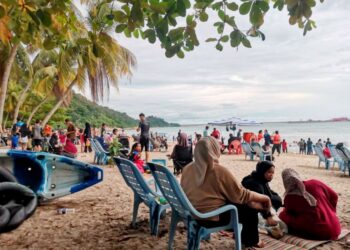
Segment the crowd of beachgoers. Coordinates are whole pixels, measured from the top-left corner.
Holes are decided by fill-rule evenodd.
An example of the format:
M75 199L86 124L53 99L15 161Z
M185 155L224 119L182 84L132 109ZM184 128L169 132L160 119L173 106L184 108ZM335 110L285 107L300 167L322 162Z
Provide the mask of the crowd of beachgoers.
M233 129L227 141L222 138L220 132L214 127L210 132L210 127L206 126L202 134L197 133L192 137L180 130L177 137L173 137L174 143L168 143L167 136L149 132L151 125L141 112L139 125L134 131L139 134L129 136L123 129L110 128L104 123L99 129L91 128L89 123L85 123L85 128L76 128L73 122L68 119L64 120L67 127L54 129L48 123L42 128L39 119L33 126L29 126L20 120L14 125L7 136L2 135L2 142L11 148L16 149L39 151L46 151L71 157L82 159L82 155L92 155L91 140L96 138L106 150L116 141L121 141L124 137L129 142L133 140L132 146L123 157L133 162L141 173L151 173L147 163L154 159L151 154L158 158L163 148L166 153L170 144L170 154L165 153L168 159L172 161L175 176L180 179L181 186L192 205L201 213L209 212L228 204L234 204L238 210L239 222L243 225L241 238L243 245L248 248L263 248L266 244L259 236L259 229L266 229L271 236L278 239L288 232L302 238L316 240L337 240L341 232L344 221L340 220L337 214L338 193L324 181L312 178L308 180L294 167L289 163L283 170L278 170L278 156L288 153L288 145L277 129L271 136L267 130L261 130L256 134ZM251 160L260 159L251 173L232 172L225 165L229 164L227 160L221 161L222 154L228 155L242 153L251 155ZM298 141L301 154L312 155L318 146L326 158L325 165L328 170L329 164L328 160L332 157L329 149L332 144L328 138L324 143L321 139L315 144L310 139ZM218 216L196 221L199 226L210 228L224 226L231 222L231 212L226 212ZM284 191L279 188L278 192L270 187L275 180L274 176L277 171L281 174ZM246 145L251 149L247 153ZM350 164L349 155L346 164ZM338 149L345 146L337 145ZM80 153L87 153L78 155L80 145Z

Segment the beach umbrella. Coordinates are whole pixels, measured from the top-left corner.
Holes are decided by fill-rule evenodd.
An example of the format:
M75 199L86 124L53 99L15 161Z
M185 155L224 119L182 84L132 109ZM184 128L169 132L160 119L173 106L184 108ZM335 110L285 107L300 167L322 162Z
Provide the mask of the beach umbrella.
M217 120L207 123L210 125L220 125L225 126L230 125L245 126L254 125L258 125L263 124L254 120L243 119L236 117L232 117L230 118Z

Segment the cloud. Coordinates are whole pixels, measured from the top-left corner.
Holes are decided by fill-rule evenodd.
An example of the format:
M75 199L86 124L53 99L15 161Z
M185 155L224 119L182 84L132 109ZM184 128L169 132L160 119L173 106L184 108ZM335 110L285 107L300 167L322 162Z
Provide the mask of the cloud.
M111 93L109 102L104 104L112 108L128 113L135 117L141 112L162 117L169 121L187 124L206 122L217 119L236 116L264 121L295 120L312 118L317 119L325 119L338 116L349 116L350 70L350 33L346 31L350 24L349 13L350 7L348 0L326 1L322 4L318 4L313 13L313 18L317 24L317 29L310 32L304 37L301 30L288 24L288 15L286 11L280 12L273 9L267 14L263 30L267 37L266 41L252 39L253 49L240 48L236 50L226 46L223 52L218 52L211 43L205 43L204 39L216 33L209 23L199 24L198 35L202 44L192 52L186 54L185 59L166 58L159 44L152 45L142 40L128 39L118 35L117 39L120 43L131 50L137 57L138 67L131 82L124 81L120 85L120 91L118 95ZM246 24L246 17L237 17L237 22Z

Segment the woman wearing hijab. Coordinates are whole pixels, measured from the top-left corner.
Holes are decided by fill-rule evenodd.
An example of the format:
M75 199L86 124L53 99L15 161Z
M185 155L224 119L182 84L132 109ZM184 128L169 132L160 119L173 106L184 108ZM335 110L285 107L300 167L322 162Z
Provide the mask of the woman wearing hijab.
M243 178L242 183L243 186L248 189L256 192L262 194L266 195L270 198L272 203L272 207L277 211L282 205L282 200L280 196L269 187L269 184L272 180L274 175L275 167L272 162L268 161L262 161L256 164L256 170L249 175ZM264 218L271 216L271 212L263 213Z
M174 174L178 174L182 172L183 167L185 167L185 166L193 161L193 155L192 146L188 144L188 138L186 133L180 133L179 137L178 138L178 143L174 148L172 153L169 158L173 159L174 169Z
M84 152L86 153L89 152L87 151L92 152L91 145L91 141L90 143L91 137L91 127L89 123L87 121L85 124L85 128L83 133L84 135L84 141L85 147Z
M269 210L271 206L271 202L268 196L259 194L255 192L245 189L236 179L228 169L219 164L220 150L220 146L217 140L211 136L205 137L198 142L194 150L194 161L188 165L184 169L181 181L181 185L185 193L192 204L198 211L203 213L212 211L227 204L246 204L256 209ZM239 221L243 224L242 235L242 243L247 247L252 247L254 246L263 247L263 243L257 238L252 238L250 232L252 228L257 228L258 221L253 221L246 217L241 215L241 206L237 205L239 212ZM230 220L230 212L204 220L197 221L202 225L208 227L214 227L227 224Z
M341 232L341 227L336 212L336 208L338 196L330 187L318 180L311 180L303 181L297 172L292 169L285 169L282 173L283 183L286 191L284 201L284 210L279 214L280 219L286 223L290 232L301 237L316 240L336 240Z

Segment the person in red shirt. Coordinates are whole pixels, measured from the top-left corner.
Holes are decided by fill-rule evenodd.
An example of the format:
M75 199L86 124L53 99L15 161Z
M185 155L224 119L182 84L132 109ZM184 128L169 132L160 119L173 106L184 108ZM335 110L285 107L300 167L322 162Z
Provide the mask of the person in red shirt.
M327 146L323 149L323 153L325 157L326 162L325 160L326 169L329 169L330 163L329 159L332 158L331 153L328 147Z
M215 128L214 128L212 133L211 134L212 138L213 136L214 138L219 140L220 138L220 132Z
M341 226L338 218L336 214L336 208L338 199L338 195L330 187L318 180L311 180L303 181L299 175L295 170L289 168L282 171L282 175L283 183L286 190L284 201L284 209L280 212L279 217L282 221L286 223L288 227L289 233L296 235L300 237L315 240L336 240L341 232Z
M287 143L284 138L281 144L282 146L282 152L284 153L288 153Z
M281 152L281 141L279 133L279 131L275 131L275 133L273 137L273 144L272 151L272 155L274 155L274 152L277 150L279 156Z

